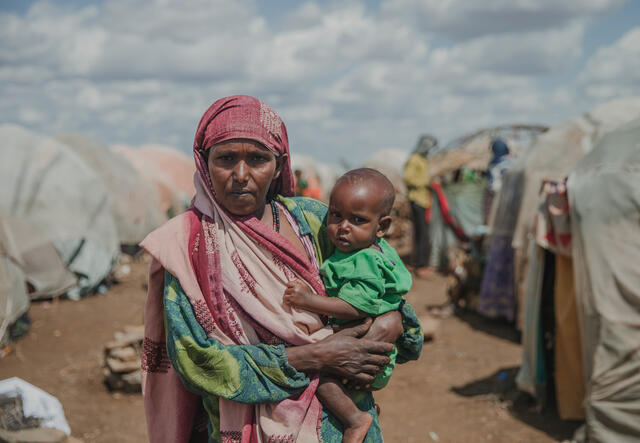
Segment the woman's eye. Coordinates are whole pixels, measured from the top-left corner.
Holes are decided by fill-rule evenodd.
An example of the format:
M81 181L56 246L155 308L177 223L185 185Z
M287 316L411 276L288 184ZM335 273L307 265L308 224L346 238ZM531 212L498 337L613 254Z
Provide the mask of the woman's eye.
M254 162L259 163L261 163L267 161L269 160L266 157L257 155L254 155L251 160Z

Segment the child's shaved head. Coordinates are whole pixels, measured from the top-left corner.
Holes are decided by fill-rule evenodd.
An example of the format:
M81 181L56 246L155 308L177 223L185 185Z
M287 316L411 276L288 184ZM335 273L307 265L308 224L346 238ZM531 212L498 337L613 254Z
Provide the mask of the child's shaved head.
M334 188L338 188L341 183L345 182L351 185L362 185L375 190L374 196L378 201L377 207L379 207L380 215L385 216L389 215L395 200L395 189L389 179L383 173L371 168L361 168L349 171L339 178Z

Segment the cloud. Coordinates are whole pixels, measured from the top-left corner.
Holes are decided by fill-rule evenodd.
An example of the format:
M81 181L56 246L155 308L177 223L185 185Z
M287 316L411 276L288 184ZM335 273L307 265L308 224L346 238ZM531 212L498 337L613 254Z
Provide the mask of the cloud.
M620 6L626 0L490 0L479 2L460 0L391 0L383 4L383 12L407 23L411 23L428 32L439 33L456 40L503 33L523 32L557 28L577 19L597 15Z
M105 0L92 5L69 7L59 2L35 2L25 14L0 14L0 121L21 123L42 133L80 131L107 144L168 143L189 151L198 119L213 99L241 92L262 98L279 112L287 124L293 148L327 159L342 156L354 166L379 148L411 149L420 133L431 132L444 141L481 127L511 122L547 122L581 112L588 102L578 87L562 85L556 89L542 87L539 79L574 71L583 56L583 41L589 19L616 6L620 1L594 0L561 2L525 0L483 2L480 8L475 2L387 0L378 8L367 7L362 1L307 2L290 11L280 11L277 24L261 15L256 1L194 0L186 3L175 0ZM582 88L595 99L615 93L615 83L622 78L627 91L638 87L632 75L637 71L637 36L597 51L581 76Z
M604 100L626 95L636 95L640 93L640 27L634 27L610 46L599 48L587 61L584 69L579 78L579 83L589 97L600 100Z

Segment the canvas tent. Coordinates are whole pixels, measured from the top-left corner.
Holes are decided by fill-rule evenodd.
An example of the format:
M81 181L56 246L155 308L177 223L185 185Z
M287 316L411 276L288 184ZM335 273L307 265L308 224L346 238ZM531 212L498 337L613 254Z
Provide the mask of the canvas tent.
M9 235L0 218L0 346L6 345L9 328L23 315L28 311L29 305L29 298L27 294L27 288L24 274L20 266L21 264L19 254L10 240Z
M527 286L533 287L527 280L530 271L536 276L536 270L531 271L529 265L539 266L541 262L530 263L529 257L531 253L530 235L538 206L538 196L543 180L562 181L579 159L592 149L594 143L605 133L627 123L640 114L640 98L632 97L607 102L580 116L556 126L546 132L539 134L530 147L526 149L504 176L503 191L497 196L490 231L492 235L487 266L497 270L506 277L498 287L488 286L481 296L481 306L491 306L493 310L485 309L484 313L489 316L504 317L517 322L518 327L522 327Z
M154 145L148 145L137 148L133 148L121 145L111 146L111 149L124 157L143 177L154 185L163 211L170 216L181 212L188 207L192 198L195 194L193 179L195 168L193 160L185 154L172 148Z
M96 287L110 271L113 263L119 253L118 238L114 222L108 207L108 197L102 179L74 153L66 146L52 139L41 136L15 125L2 125L0 129L0 176L2 192L0 196L0 211L16 219L27 222L54 244L66 267L78 277L78 286L73 288L71 295L75 297Z
M640 118L625 126L604 136L597 146L578 163L568 179L568 188L575 278L586 381L586 442L636 442L640 433L640 273L638 266L640 260Z
M77 154L96 174L102 178L109 196L109 207L117 228L120 243L126 245L136 245L143 240L146 235L166 221L166 215L162 210L159 199L153 188L152 184L141 176L138 172L126 159L104 146L81 134L58 134L55 139L67 146Z
M492 157L491 144L496 137L505 141L513 155L518 155L530 145L537 135L547 130L547 126L531 125L510 125L481 130L469 135L454 140L442 147L429 153L429 173L432 178L439 177L462 168L481 171L486 171Z

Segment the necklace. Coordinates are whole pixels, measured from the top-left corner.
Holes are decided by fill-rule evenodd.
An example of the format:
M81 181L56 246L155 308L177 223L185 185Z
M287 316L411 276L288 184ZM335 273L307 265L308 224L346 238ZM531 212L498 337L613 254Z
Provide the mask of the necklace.
M276 232L279 232L280 228L280 221L278 208L276 203L273 199L272 201L271 199L270 204L272 210L273 228Z

